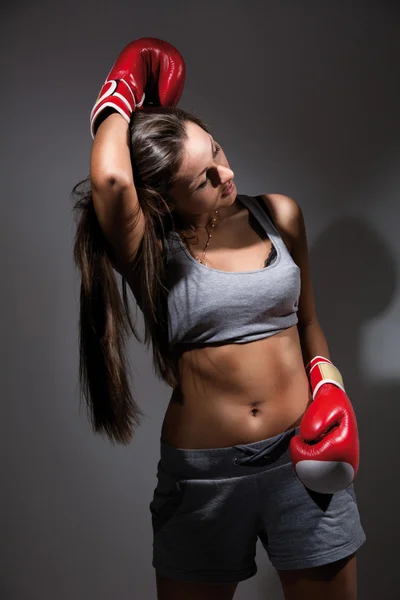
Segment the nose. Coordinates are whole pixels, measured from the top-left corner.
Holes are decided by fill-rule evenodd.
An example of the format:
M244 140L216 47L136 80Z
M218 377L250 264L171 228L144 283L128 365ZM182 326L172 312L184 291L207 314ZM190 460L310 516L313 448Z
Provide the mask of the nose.
M234 178L234 172L228 167L227 167L220 165L218 168L218 172L219 184L221 185L225 185L231 180Z

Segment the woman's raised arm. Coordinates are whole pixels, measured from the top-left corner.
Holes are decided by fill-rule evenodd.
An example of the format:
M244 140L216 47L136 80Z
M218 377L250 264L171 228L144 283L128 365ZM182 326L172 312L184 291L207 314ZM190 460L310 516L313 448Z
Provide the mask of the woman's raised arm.
M93 142L90 164L90 173L93 201L97 217L101 228L111 246L118 268L124 269L131 265L143 237L145 225L145 219L139 204L133 178L129 147L129 125L119 113L115 112L105 118L99 126Z
M164 106L171 106L177 104L183 89L185 78L185 68L183 57L170 43L154 38L140 38L127 45L120 54L104 82L90 116L91 134L94 139L91 157L90 175L94 206L100 226L111 246L118 270L128 268L134 259L144 234L145 226L145 218L139 203L134 183L129 148L129 125L132 113L142 106L144 102Z

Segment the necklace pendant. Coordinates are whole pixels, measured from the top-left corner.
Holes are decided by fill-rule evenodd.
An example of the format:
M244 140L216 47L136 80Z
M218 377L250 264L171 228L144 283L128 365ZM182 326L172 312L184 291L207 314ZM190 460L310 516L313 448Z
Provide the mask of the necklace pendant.
M203 251L203 257L201 258L195 256L195 258L199 263L204 265L207 266L206 261L205 263L204 257L208 248L212 235L213 229L214 231L215 224L217 220L218 210L216 210L214 214L214 216L211 221L211 232L208 232L208 239L206 243L205 247Z

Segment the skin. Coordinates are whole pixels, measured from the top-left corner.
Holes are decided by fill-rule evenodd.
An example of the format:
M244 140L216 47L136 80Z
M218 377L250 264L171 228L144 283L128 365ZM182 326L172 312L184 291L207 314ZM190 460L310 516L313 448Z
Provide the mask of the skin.
M224 189L234 178L234 173L231 169L221 146L215 142L212 136L207 133L196 124L188 122L186 126L188 138L186 142L183 160L177 176L177 181L169 191L172 198L171 208L177 212L187 221L197 229L203 231L213 215L213 211L218 209L221 221L235 213L237 209L234 203L236 189L228 198L220 198ZM206 167L208 171L198 176Z
M182 448L214 448L247 443L273 436L298 424L311 400L309 385L303 366L317 354L329 357L327 342L318 322L313 298L304 221L300 207L293 199L277 194L265 194L263 198L284 241L301 271L302 290L299 303L299 324L283 332L249 344L199 348L184 352L180 358L181 388L173 393L163 421L161 437L170 444ZM236 199L236 185L229 196L223 197L223 192L235 176L221 147L218 152L215 140L194 123L187 123L188 138L177 182L170 191L173 201L171 207L195 228L198 238L189 244L192 256L201 256L208 237L207 228L217 209L218 217L205 259L208 267L229 271L245 271L262 267L271 247L269 239L249 223L248 212ZM278 572L286 600L356 600L356 560L354 556L316 568ZM233 598L237 584L200 584L173 581L157 573L157 591L159 600L214 599L227 600ZM174 401L178 392L183 404Z
M316 319L308 270L307 258L304 254L304 238L300 241L302 226L299 207L295 201L285 196L270 194L263 197L286 244L303 268L302 293L299 303L299 327L293 326L276 335L246 344L228 344L192 349L184 352L179 359L181 387L173 392L162 426L162 438L170 444L182 448L210 448L249 443L275 435L298 424L311 399L303 360L319 354L329 357L326 341ZM201 256L208 237L206 227L217 209L218 217L206 255L207 267L229 271L243 271L261 268L271 248L271 242L262 230L249 222L249 212L236 200L237 192L236 185L230 195L223 197L223 192L235 176L222 149L217 153L216 141L197 125L189 122L187 126L188 139L185 145L185 152L176 183L170 192L173 199L171 208L195 227L198 239L190 242L190 250L194 256ZM301 346L300 330L309 332L303 337L313 341ZM179 394L184 403L175 402ZM207 172L196 178L207 167Z
M305 225L301 209L294 199L278 194L265 194L263 198L277 228L301 274L301 291L298 310L298 324L269 338L245 344L227 344L193 349L185 352L179 357L180 388L173 393L164 417L161 436L168 444L183 448L214 448L248 443L270 437L298 424L311 400L309 386L304 367L315 355L330 357L327 342L316 315L310 273ZM228 196L223 198L223 192L234 176L223 150L216 153L215 140L211 149L210 135L189 121L183 159L176 183L170 191L172 198L171 208L195 228L199 240L191 242L190 252L195 256L201 256L208 236L206 227L217 209L218 218L206 256L208 267L228 271L244 271L262 268L271 246L266 234L249 219L248 211L236 200L237 188ZM94 203L99 222L117 257L119 272L125 276L134 294L135 282L129 280L129 261L137 247L144 227L144 218L140 213L135 232L128 225L132 209L137 203L127 142L128 124L119 114L112 114L100 126L94 141L91 159L91 174ZM278 572L286 600L356 600L356 559L355 555L337 562L314 568ZM157 596L159 600L231 600L238 584L191 583L174 581L156 572ZM115 194L122 196L115 210ZM205 168L206 173L193 180ZM178 395L182 403L174 402Z
M356 558L354 554L344 559L316 568L286 571L277 571L280 579L285 600L357 600L356 573ZM238 584L216 584L176 582L156 572L157 600L208 600L231 600L234 596Z

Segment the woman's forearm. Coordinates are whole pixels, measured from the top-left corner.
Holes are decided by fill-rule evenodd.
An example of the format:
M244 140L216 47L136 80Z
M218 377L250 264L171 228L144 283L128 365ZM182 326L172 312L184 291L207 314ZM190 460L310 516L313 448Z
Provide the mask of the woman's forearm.
M106 182L116 183L125 186L133 186L133 180L132 169L129 148L129 136L130 134L129 125L119 113L114 112L105 118L98 128L93 142L90 161L90 178L93 185L98 186L102 185Z
M315 356L323 356L326 358L330 359L330 355L327 341L324 333L317 320L311 324L298 328L304 365L306 366Z

